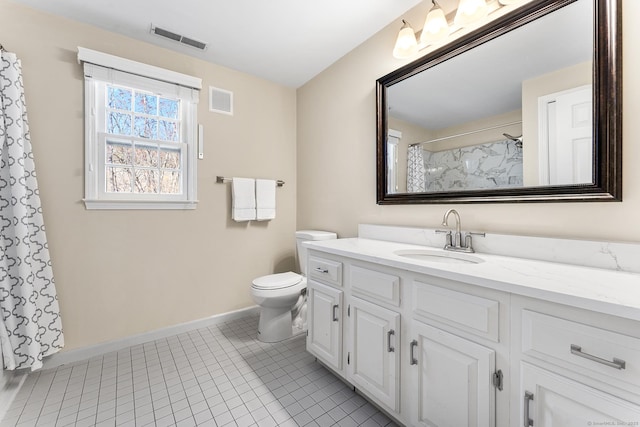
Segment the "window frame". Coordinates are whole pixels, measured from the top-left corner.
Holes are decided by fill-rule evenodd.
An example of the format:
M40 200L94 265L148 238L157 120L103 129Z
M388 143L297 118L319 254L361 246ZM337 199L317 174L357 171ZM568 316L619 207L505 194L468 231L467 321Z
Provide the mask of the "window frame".
M85 196L83 200L87 209L195 209L197 205L197 160L198 140L197 107L201 85L201 79L84 48L78 47L78 61L84 64L85 103L84 107L85 129ZM180 152L182 194L142 193L107 193L106 188L106 149L108 140L121 141L132 144L148 141L155 145L178 148ZM106 88L109 84L152 93L159 96L180 100L180 142L151 140L130 135L106 134Z

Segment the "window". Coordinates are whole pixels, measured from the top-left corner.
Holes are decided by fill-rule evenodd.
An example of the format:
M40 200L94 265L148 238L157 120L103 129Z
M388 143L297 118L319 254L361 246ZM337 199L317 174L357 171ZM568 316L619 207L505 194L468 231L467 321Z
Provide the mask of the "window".
M84 62L85 82L85 203L87 209L194 209L196 204L196 184L197 106L200 83L199 79L82 48L79 48L79 59Z

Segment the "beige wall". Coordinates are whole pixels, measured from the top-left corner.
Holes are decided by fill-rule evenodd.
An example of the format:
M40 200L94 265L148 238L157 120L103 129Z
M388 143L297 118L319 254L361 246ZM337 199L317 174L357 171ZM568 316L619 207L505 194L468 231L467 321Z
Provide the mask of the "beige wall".
M98 29L39 12L5 0L0 0L0 40L7 49L17 53L22 62L32 140L50 249L61 309L67 350L123 337L253 305L249 291L251 280L257 276L294 268L296 134L296 91L251 76ZM83 88L82 69L76 60L76 46L82 46L203 78L198 118L205 132L205 159L198 162L198 209L191 211L86 211L83 205ZM236 224L229 219L230 186L215 183L215 175L275 178L286 180L286 185L277 190L277 219L267 223ZM210 85L234 91L234 117L208 112L207 90Z
M640 16L640 1L623 0L624 122L623 131L624 151L624 203L490 204L387 206L376 206L375 143L376 139L375 80L405 63L392 58L391 53L397 32L400 26L399 20L393 23L298 90L298 226L332 229L344 236L356 236L358 223L399 224L413 226L438 227L445 209L453 206L461 213L463 229L504 233L629 241L640 241L640 227L636 224L640 209L640 168L634 166L640 161L640 145L635 142L640 130L640 121L633 119L640 115L640 50L635 47L640 39L640 27L633 22L633 17ZM418 8L404 16L410 22L421 22L425 10Z
M539 141L539 108L538 101L540 97L592 83L592 62L588 61L528 80L523 82L522 88L523 120L523 133L525 141L535 142ZM539 172L539 143L530 143L523 146L523 154L524 162L523 167L524 185L540 185Z
M432 131L429 130L412 123L392 117L388 117L388 128L402 132L402 142L406 145L413 144L431 139L433 135Z

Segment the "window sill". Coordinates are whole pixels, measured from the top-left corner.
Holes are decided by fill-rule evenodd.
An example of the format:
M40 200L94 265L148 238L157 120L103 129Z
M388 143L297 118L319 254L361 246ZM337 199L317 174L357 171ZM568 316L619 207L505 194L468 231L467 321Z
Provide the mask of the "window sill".
M124 200L93 200L83 199L83 201L87 210L191 210L196 209L198 201L158 201Z

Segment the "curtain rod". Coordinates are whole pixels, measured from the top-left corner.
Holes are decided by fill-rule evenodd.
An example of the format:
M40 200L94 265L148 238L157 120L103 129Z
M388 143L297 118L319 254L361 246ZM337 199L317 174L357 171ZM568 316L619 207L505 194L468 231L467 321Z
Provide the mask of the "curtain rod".
M431 143L450 139L474 134L503 127L522 123L521 119L520 121L516 121L493 126L481 129L443 137L417 143L411 144L408 146L413 146Z

